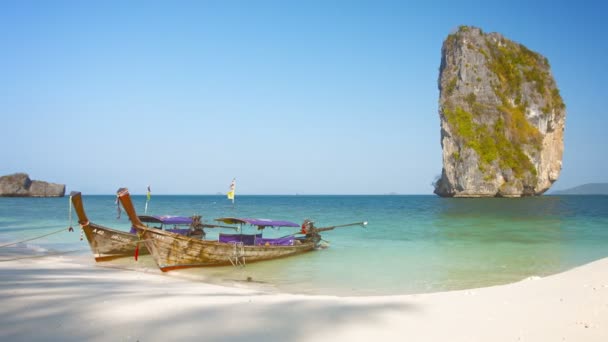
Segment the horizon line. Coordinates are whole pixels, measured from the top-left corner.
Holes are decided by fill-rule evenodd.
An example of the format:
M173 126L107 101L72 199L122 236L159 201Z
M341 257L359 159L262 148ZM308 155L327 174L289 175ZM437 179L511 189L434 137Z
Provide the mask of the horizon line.
M437 196L432 193L376 193L348 194L343 194L339 193L331 194L332 193L324 194L317 194L283 193L279 193L277 194L241 194L237 196L401 196L399 195L413 196L422 195L420 196L431 195ZM207 193L164 193L156 194L152 193L151 196L226 196L226 193L217 193L213 194ZM114 193L81 193L84 195L117 195ZM145 196L148 193L129 193L132 195L141 195ZM69 197L69 194L64 195Z

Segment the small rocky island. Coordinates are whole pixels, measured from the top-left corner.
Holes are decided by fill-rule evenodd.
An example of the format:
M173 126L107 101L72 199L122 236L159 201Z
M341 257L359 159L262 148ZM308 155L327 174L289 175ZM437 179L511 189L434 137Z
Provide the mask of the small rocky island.
M0 177L0 197L63 197L65 194L65 185L63 184L50 183L36 180L31 180L28 174L24 173L16 173L14 174Z
M496 33L485 34L480 28L461 26L457 32L449 35L443 44L438 86L440 91L439 108L441 123L441 142L443 153L443 168L441 177L435 182L435 193L443 197L515 197L539 195L547 191L558 178L562 165L565 106L550 70L549 60L541 55Z

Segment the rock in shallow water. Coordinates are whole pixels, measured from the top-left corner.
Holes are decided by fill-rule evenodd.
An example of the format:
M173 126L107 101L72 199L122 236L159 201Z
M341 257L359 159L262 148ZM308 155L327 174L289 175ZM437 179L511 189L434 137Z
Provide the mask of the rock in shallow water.
M0 177L0 196L5 197L63 197L65 194L65 184L57 184L34 180L32 181L27 174L23 173L14 174Z
M550 70L547 58L496 33L484 34L480 28L461 26L457 32L449 35L443 44L439 80L439 111L441 122L441 141L443 152L443 168L441 178L435 182L435 194L446 197L514 197L538 195L544 193L558 179L562 165L565 106Z

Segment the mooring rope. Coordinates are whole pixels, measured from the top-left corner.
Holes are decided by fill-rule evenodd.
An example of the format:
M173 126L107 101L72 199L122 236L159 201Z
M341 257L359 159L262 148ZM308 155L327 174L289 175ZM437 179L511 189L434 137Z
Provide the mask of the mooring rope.
M34 240L48 236L62 232L66 230L68 230L69 232L70 227L66 228L63 228L57 231L55 231L50 233L35 237L19 241L10 243L8 244L0 245L0 248L14 245L25 242L29 241Z
M115 203L117 206L117 218L115 219L120 219L121 217L121 207L120 196L117 194L116 198Z
M69 202L68 216L69 220L69 228L71 228L72 230L69 231L72 231L73 229L72 226L73 221L72 220L72 196L70 195L68 200Z
M57 231L52 232L50 233L35 237L15 242L10 243L8 244L0 245L0 248L6 247L14 245L21 243L38 239L55 234L62 232L66 230L69 232L73 232L72 222L73 224L72 215L72 197L70 194L68 201L69 201L68 216L69 221L69 225L67 228L63 228ZM82 240L82 227L81 230L81 235L80 240Z
M77 250L63 251L59 252L43 254L42 255L28 256L15 258L7 259L0 259L0 262L17 261L17 260L30 259L41 258L51 256L61 255L75 252L82 251L79 249Z

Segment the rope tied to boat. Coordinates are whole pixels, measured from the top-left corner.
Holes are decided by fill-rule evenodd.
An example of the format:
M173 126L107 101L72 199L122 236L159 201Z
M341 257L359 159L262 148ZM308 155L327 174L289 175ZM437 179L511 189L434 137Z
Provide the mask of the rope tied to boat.
M73 217L72 213L73 209L72 195L70 195L69 198L69 212L68 210L69 224L68 231L72 232L74 231L73 226ZM84 232L82 228L82 226L90 224L88 220L84 224L79 221L80 226L80 235L79 240L82 241Z
M116 197L115 203L117 206L117 219L120 219L121 217L121 213L120 202L119 197L120 199L120 192Z
M69 208L68 213L69 225L67 228L63 228L49 233L22 240L1 245L0 244L0 248L11 246L30 241L35 240L52 235L60 233L66 230L69 232L73 232L74 230L72 226L73 221L72 214L72 197L70 194L69 199ZM82 227L81 229L81 233L80 240L82 240Z
M64 255L70 253L78 252L82 250L78 249L76 250L62 251L50 253L48 253L40 255L32 255L20 257L11 258L5 259L1 259L0 262L5 262L22 260L27 259L45 258L46 257L60 255Z
M46 234L45 234L31 238L26 239L10 243L2 245L0 245L0 248L15 245L21 243L30 241L38 239L63 232L67 230L69 231L69 228L62 228L62 229Z
M69 204L69 209L68 213L69 223L68 231L71 232L73 232L72 222L72 196L70 195L68 200Z

